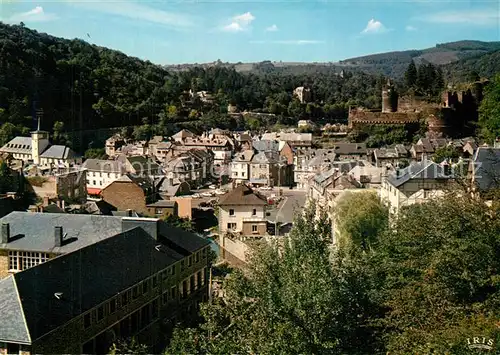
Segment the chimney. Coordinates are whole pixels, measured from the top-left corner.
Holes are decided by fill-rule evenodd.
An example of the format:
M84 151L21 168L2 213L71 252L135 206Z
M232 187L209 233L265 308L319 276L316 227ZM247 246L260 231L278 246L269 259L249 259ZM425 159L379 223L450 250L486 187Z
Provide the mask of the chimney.
M9 223L2 223L1 230L1 243L4 244L8 243L10 238L10 227Z
M54 229L54 242L55 242L54 246L56 247L60 247L62 246L63 238L63 227L61 226L55 226Z

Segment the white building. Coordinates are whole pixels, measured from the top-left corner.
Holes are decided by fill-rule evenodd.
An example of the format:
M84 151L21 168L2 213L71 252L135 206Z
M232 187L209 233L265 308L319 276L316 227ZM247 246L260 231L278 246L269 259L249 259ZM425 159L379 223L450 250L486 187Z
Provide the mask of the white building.
M425 202L433 198L443 196L448 185L453 177L446 171L446 167L437 164L431 161L425 160L421 162L415 163L404 169L398 170L384 179L379 193L381 200L388 204L391 213L397 214L402 207Z
M0 153L9 153L16 159L42 166L49 166L68 167L73 164L81 163L81 158L74 153L69 147L59 145L51 146L48 138L49 134L45 131L38 130L32 132L30 137L15 137L1 148L0 149Z
M241 183L250 180L250 166L252 159L254 155L254 150L246 150L241 152L236 155L231 163L230 167L231 171L231 178L237 182L235 183Z
M219 233L224 234L228 233L239 234L245 236L261 236L267 233L267 221L265 217L267 200L266 199L245 185L240 185L219 199Z
M113 182L117 180L126 173L126 169L123 163L119 161L92 159L87 159L81 167L86 170L87 190L89 196L98 196L103 189Z

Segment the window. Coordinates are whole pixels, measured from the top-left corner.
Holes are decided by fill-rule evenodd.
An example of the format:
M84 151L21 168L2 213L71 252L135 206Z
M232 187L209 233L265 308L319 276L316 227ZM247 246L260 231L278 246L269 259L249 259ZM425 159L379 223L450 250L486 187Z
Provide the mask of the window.
M181 270L182 272L185 268L185 260L181 260Z
M207 256L207 248L204 248L202 251L202 257L204 260Z
M255 209L252 210L252 214L254 217L257 213L257 210Z
M256 225L252 225L252 233L258 233L258 226Z
M184 280L182 284L182 297L183 299L187 298L188 292L188 285L187 280Z
M104 317L104 306L100 306L97 311L97 321L101 321Z
M163 209L161 208L156 208L155 210L155 214L158 215L162 215L163 213Z
M92 183L94 185L96 185L96 180L93 180Z
M46 253L32 252L10 251L8 252L9 258L9 271L21 271L35 266L47 261L49 259L49 255Z
M166 305L168 303L168 299L169 297L168 292L164 292L166 293L163 293L162 297L162 301L163 305Z
M91 325L91 313L89 312L84 315L84 329L86 329L90 327Z
M235 214L235 213L234 209L230 209L229 211L229 215L232 216L236 215Z
M200 270L197 274L197 288L201 288L202 284L202 273Z
M170 275L175 275L175 270L176 266L175 265L171 267L170 268Z
M230 230L236 230L236 223L228 223L227 225L227 229Z
M158 285L158 280L156 275L152 277L152 289L155 289Z
M199 251L195 253L195 263L198 263L200 259L200 255Z
M128 304L128 294L126 291L123 295L122 293L121 299L121 303L123 307L124 306Z
M177 290L176 286L172 286L174 287L171 287L170 293L170 297L173 301L174 300L177 298Z
M158 297L157 299L153 300L152 305L152 318L153 320L158 318L159 316L159 306Z
M109 313L112 314L116 311L116 299L112 299L109 303Z
M135 286L132 291L132 297L133 299L137 299L139 295L139 287L137 286Z
M192 264L192 256L189 256L188 259L188 266L189 268Z
M149 289L149 280L145 280L142 285L142 293L144 294L148 293Z
M196 276L192 275L190 277L190 290L192 293L195 289L195 277Z

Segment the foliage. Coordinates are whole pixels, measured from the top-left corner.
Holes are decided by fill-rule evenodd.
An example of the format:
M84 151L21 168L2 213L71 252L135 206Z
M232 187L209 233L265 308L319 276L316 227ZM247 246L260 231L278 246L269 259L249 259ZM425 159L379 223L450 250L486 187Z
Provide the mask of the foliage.
M118 339L112 346L109 353L111 355L121 355L125 354L130 355L145 355L149 354L148 348L146 345L138 343L134 337L130 339Z
M163 217L163 220L167 223L175 227L183 229L187 231L194 232L195 230L194 224L192 220L188 218L179 217L175 215L171 214L169 214L165 217Z
M418 74L417 68L413 60L412 60L409 65L406 72L405 73L405 83L407 88L414 88L416 87Z
M44 183L45 183L48 181L46 177L40 176L28 176L30 177L26 177L26 179L29 183L30 185L38 187L42 187Z
M260 250L252 255L247 273L233 272L225 285L226 295L224 301L217 299L210 305L203 307L202 311L205 321L198 329L177 329L167 353L260 353L264 354L279 353L365 353L372 343L368 331L366 316L374 310L365 293L367 284L356 275L355 266L332 260L328 246L330 239L330 222L323 214L316 223L310 223L314 218L314 205L296 218L295 226L288 239L264 244Z
M498 137L500 137L500 74L497 74L490 84L486 88L483 100L479 108L479 123L480 133L484 139L491 143Z
M436 149L432 158L433 162L440 163L444 161L444 160L448 160L448 162L455 161L459 158L459 155L456 149L455 150L453 146L444 146Z
M87 150L86 150L84 154L85 159L107 159L108 157L105 152L105 149L103 148L91 148Z
M67 133L64 132L65 126L64 128L64 123L60 121L56 121L53 127L53 131L52 140L54 144L63 145L71 145L71 142L69 137Z
M11 170L8 166L6 162L2 161L1 163L0 161L0 194L4 194L8 192L16 192L17 190L16 184L16 180L12 174Z
M352 192L348 192L343 195L335 206L335 222L336 236L340 247L352 247L365 249L369 249L383 230L388 227L388 208L382 204L376 192L362 192L356 193Z
M500 331L496 323L499 317L500 287L498 271L500 264L500 228L499 209L492 210L482 201L474 200L459 191L443 198L423 204L413 205L401 211L392 229L382 234L379 243L370 257L369 262L374 273L372 281L379 285L377 293L381 306L387 310L376 320L384 334L387 351L391 353L443 353L468 354L465 342L467 338L477 334L495 339L496 344L500 339Z

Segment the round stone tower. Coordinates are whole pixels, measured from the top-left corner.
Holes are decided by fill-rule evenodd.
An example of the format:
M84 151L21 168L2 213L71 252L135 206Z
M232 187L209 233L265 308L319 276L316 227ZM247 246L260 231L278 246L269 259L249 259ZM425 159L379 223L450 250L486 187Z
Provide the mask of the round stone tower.
M387 84L383 87L382 92L382 112L388 113L391 112L397 112L398 104L398 96L396 91L390 80L391 79L388 79Z

